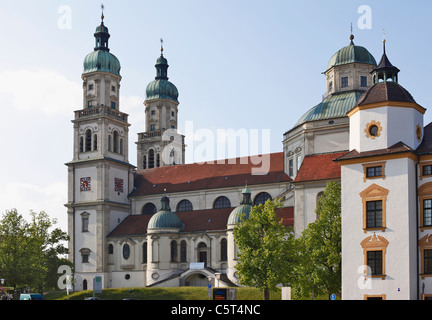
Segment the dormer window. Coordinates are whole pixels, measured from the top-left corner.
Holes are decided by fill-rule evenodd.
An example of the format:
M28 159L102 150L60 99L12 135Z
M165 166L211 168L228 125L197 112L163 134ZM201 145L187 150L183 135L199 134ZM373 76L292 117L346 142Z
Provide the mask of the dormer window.
M348 77L342 77L341 80L341 87L343 88L348 87Z

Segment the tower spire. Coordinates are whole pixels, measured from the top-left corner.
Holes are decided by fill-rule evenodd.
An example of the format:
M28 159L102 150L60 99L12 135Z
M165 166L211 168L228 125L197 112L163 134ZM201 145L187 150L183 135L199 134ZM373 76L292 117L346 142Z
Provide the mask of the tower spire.
M101 4L101 13L102 11L101 16L101 24L103 24L104 16L103 12L104 10L104 4Z
M386 42L385 35L385 31L383 28L383 54L381 59L379 63L376 68L372 71L373 77L373 82L378 84L379 80L387 81L390 80L397 83L398 81L398 73L400 70L396 67L392 65L388 58L386 54L386 50L385 46Z
M350 40L350 44L353 45L354 45L353 41L354 37L353 32L353 27L351 22L351 29Z
M104 16L103 12L105 7L102 3L101 5L101 11L102 9L101 18L101 24L96 29L96 31L94 35L95 39L95 46L94 50L96 51L99 50L108 51L109 53L108 40L110 36L108 29L104 24Z

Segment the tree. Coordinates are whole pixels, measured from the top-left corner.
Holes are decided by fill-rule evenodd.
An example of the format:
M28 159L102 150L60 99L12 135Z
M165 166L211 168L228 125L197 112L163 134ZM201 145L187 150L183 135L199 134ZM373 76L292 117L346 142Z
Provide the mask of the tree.
M29 253L27 249L29 244L28 231L28 224L18 212L15 208L11 211L7 211L0 222L0 273L1 277L7 279L8 286L25 286L25 284L31 281L31 278L27 271L28 267L27 262L29 259Z
M305 296L326 294L330 295L341 291L341 188L338 182L328 182L324 191L324 195L320 197L316 211L318 217L316 221L309 224L300 237L296 239L297 261L295 265L295 277L294 296Z
M267 200L265 204L252 207L248 218L242 220L234 229L234 237L239 251L238 256L238 261L236 267L239 277L239 284L256 287L263 290L264 294L264 299L268 300L270 291L275 290L277 285L286 282L289 272L292 249L293 232L290 228L283 226L282 221L276 216L276 209L281 206L281 202L277 200L273 201Z
M44 212L37 213L30 211L31 222L26 222L16 209L14 209L5 213L0 223L0 275L7 280L8 285L18 288L30 287L41 292L44 287L55 288L58 276L57 270L60 265L66 262L58 256L68 253L62 242L68 240L67 234L58 228L51 230L56 221L50 219L48 215Z

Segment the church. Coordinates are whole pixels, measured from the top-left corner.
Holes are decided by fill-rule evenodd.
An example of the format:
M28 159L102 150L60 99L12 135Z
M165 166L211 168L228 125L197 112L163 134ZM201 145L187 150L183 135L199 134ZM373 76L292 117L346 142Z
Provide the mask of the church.
M268 199L283 199L283 207L276 212L284 225L293 227L297 237L316 217L315 208L328 180L342 183L343 269L343 296L349 299L392 298L385 280L402 277L400 288L404 298L411 299L419 292L420 281L426 282L428 273L432 274L428 228L431 228L432 194L431 146L427 136L432 137L432 131L423 125L422 116L425 111L398 82L398 69L389 63L385 51L379 64L366 48L354 44L354 36L331 57L324 71L326 93L314 107L308 108L295 125L284 133L280 152L229 159L220 159L212 163L185 163L185 137L177 132L181 109L178 89L168 78L168 62L162 48L155 65L156 76L147 86L144 102L145 126L135 139L137 150L136 165L130 164L128 156L130 124L120 102L121 65L118 58L110 52L109 43L110 34L102 19L94 34L95 48L83 60L83 104L72 120L74 137L73 158L68 164L68 200L67 205L70 260L74 263L75 290L92 290L94 277L102 276L103 288L135 287L218 286L238 286L236 268L237 254L233 230L241 215L249 213L252 206L263 203ZM356 284L360 277L373 281L373 290L367 294ZM269 163L267 172L260 172L254 157L265 157ZM401 255L406 264L393 271L391 265L393 256ZM359 267L373 264L372 277L357 272ZM416 226L416 211L425 219ZM402 178L397 172L400 168L404 169ZM376 278L384 280L375 286ZM415 257L419 245L421 255Z

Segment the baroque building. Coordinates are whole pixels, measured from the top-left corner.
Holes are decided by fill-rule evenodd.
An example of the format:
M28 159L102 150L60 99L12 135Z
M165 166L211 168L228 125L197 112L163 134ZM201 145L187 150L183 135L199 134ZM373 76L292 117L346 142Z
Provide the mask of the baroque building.
M232 231L242 214L248 215L252 206L264 203L268 199L282 198L284 206L276 212L284 225L293 227L297 237L316 217L315 209L328 180L342 183L342 297L348 299L380 298L427 299L432 293L430 281L432 249L429 241L432 225L432 187L431 128L422 126L424 110L398 82L399 70L390 63L385 52L379 64L365 47L354 44L354 37L331 57L323 73L326 92L320 102L305 112L295 125L284 133L281 152L230 159L221 159L215 162L185 164L185 137L177 132L181 111L178 88L168 80L168 63L162 47L155 65L157 77L147 85L144 103L145 123L136 140L137 153L136 166L128 162L129 129L128 115L121 110L120 91L120 63L108 47L109 33L102 16L101 24L96 29L94 50L85 57L83 68L83 104L73 118L74 146L73 159L68 164L68 225L70 257L74 265L76 290L91 289L94 276L102 276L104 288L160 286L238 286L236 270L237 251ZM360 277L365 284L372 280L373 290L357 282Z

